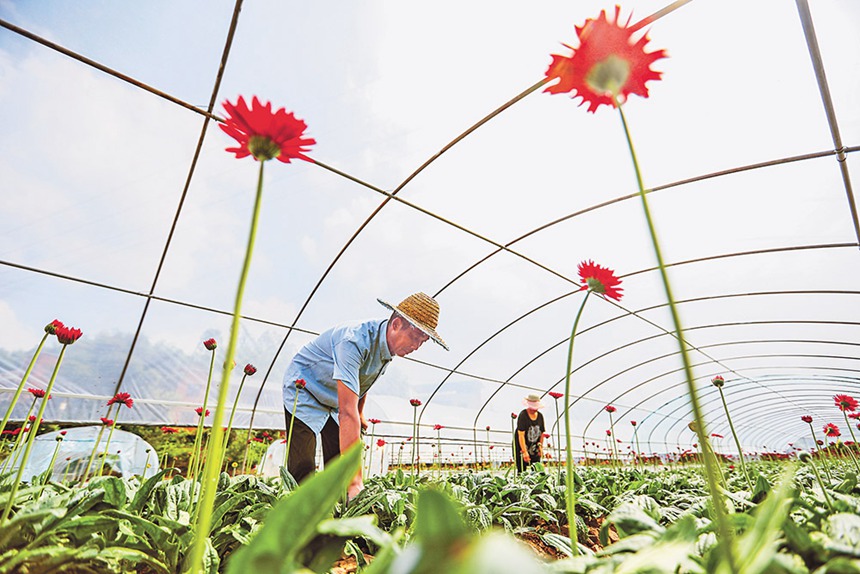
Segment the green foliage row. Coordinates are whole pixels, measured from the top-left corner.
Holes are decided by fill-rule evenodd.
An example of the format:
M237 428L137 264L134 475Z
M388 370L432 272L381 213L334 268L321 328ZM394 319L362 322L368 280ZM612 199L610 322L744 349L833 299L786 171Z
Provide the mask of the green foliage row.
M564 476L555 470L538 469L521 475L463 472L436 478L427 473L417 476L399 471L369 479L362 493L345 505L342 494L360 463L361 452L355 449L298 487L286 471L272 479L221 473L205 562L206 574L327 572L341 555L355 556L361 572L371 574L440 572L603 573L616 572L681 573L728 572L714 527L712 503L699 467L686 467L655 470L579 468L574 482L577 490L576 530L581 544L572 547L567 532ZM193 536L193 500L199 490L198 483L163 471L147 480L100 477L74 488L50 482L48 472L15 493L15 514L0 530L0 574L25 572L182 573ZM740 474L729 470L724 481L728 512L737 535L734 549L735 571L745 574L860 574L860 490L854 468L834 461L828 470L826 482L818 482L812 467L773 462L751 465L755 486L751 491ZM515 538L529 532L568 558L545 564ZM600 523L599 546L586 547L587 523ZM0 504L5 504L11 492L11 474L0 476Z

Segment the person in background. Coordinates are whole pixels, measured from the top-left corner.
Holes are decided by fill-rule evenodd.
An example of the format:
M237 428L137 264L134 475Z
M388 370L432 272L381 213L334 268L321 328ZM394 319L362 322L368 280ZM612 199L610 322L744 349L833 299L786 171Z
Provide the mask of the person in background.
M543 415L538 410L544 407L537 394L529 394L523 401L525 408L518 416L514 439L515 445L515 461L518 473L522 472L525 468L541 461L543 454L543 445L545 426Z
M380 304L392 311L390 317L343 324L327 330L299 350L287 368L283 386L283 396L287 430L294 418L292 439L288 456L288 470L297 481L301 481L313 472L315 467L316 435L320 435L325 464L360 440L361 431L368 427L363 411L367 393L395 356L403 357L416 350L430 338L447 350L447 346L435 330L438 322L440 307L433 298L423 293L417 293L409 296L396 306L378 299ZM347 489L348 498L353 498L364 487L360 469Z

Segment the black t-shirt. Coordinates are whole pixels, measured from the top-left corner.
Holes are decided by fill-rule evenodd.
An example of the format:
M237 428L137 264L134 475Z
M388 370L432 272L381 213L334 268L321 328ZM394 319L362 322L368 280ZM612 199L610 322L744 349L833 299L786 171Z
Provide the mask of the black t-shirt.
M517 421L517 431L523 431L526 447L530 457L537 457L538 451L537 447L540 442L540 438L545 431L545 425L542 413L538 412L535 421L529 417L527 409L523 409L519 415ZM516 450L519 454L521 450L518 434L515 437Z

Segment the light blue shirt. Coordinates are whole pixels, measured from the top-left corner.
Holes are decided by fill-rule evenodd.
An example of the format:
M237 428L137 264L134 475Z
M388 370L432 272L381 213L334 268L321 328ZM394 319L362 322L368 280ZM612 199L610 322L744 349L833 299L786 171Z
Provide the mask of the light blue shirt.
M392 357L388 347L386 333L388 319L376 319L363 322L339 325L322 333L315 339L304 346L297 352L286 371L283 387L283 399L286 410L292 413L296 403L294 415L317 433L321 431L330 415L338 423L338 407L337 384L338 379L361 398L384 372ZM303 389L297 389L295 383L296 379L304 379L307 386Z

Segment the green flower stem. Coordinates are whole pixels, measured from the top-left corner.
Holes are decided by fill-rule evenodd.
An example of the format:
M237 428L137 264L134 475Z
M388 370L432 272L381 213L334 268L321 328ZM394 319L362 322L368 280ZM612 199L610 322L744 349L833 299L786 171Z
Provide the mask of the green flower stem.
M220 456L223 450L224 431L222 424L230 376L236 349L239 332L242 301L254 246L261 206L263 183L263 174L265 162L261 160L253 214L245 258L237 290L227 354L224 365L223 376L218 395L218 400L213 418L206 464L203 470L202 495L198 509L194 541L190 560L191 570L194 574L202 574L205 545L210 530L218 477L221 466Z
M188 465L188 478L193 479L197 476L202 456L202 444L205 419L214 366L215 354L215 349L211 349L211 354L209 372L201 412L199 416L198 427L196 432L194 445L190 457ZM229 363L225 362L225 370Z
M700 444L708 445L707 434L698 393L695 387L691 363L683 336L683 330L666 269L652 217L650 211L635 150L624 113L616 98L612 97L619 112L635 171L638 189L644 213L672 318L683 364L688 393L694 417L697 422L697 433ZM729 522L723 497L720 491L713 460L707 455L704 459L709 488L713 501L718 537L722 541L721 547L730 570L734 574L739 573L734 554L734 538Z
M5 429L13 410L34 367L44 345L47 339L50 334L46 332L42 338L26 370L24 375L15 392L2 421L0 424L0 437Z
M738 455L741 468L742 471L750 491L753 491L753 485L747 471L740 441L733 425L727 405L722 387L717 387L719 392L726 416L738 451Z
M146 456L144 468L141 478L145 478L146 476L146 469L148 469L150 465L151 449L146 449Z
M37 399L35 396L28 410L27 414L23 420L19 431L15 438L13 446L11 448L10 453L4 462L0 471L5 473L8 463L10 467L14 467L14 465L21 453L19 448L23 440L26 433L24 431L27 427L29 422L29 418L31 415Z
M614 424L613 419L611 411L609 414L610 422L610 437L612 449L611 452L612 456L614 456L614 461L613 466L618 467L621 463L617 449L617 442L614 433Z
M634 427L634 435L636 452L634 454L634 460L638 465L644 467L644 463L641 457L641 450L639 445L638 434L638 427Z
M283 465L285 469L288 469L288 462L294 423L295 419L295 413L297 408L298 394L300 389L296 388L296 393L295 395L293 409L287 436L284 459L284 463ZM250 438L248 443L250 446Z
M575 334L587 300L592 291L589 289L583 299L574 321L569 341L568 353L565 373L564 414L566 433L566 474L565 478L566 488L566 500L569 534L572 552L576 555L580 554L575 516L575 505L576 499L573 475L573 454L571 432L570 409L570 385Z
M117 402L117 409L116 416L113 421L110 428L107 439L99 469L97 476L102 476L104 467L109 450L109 446L112 438L120 410L121 405Z
M834 512L832 502L827 492L827 490L815 463L812 457L810 455L809 463L812 468L818 482L823 492L826 503L831 513Z
M89 477L91 468L94 466L94 462L99 445L104 432L105 425L102 424L97 435L94 446L89 459L85 468L83 478L81 479L81 483L85 483ZM110 419L111 413L113 406L110 405L105 417L105 418Z
M833 479L832 475L830 471L828 457L826 453L822 456L821 448L818 443L814 430L812 423L807 423L809 424L812 437L815 448L816 453L822 461L825 471L828 476L829 480Z
M413 406L413 419L412 460L412 473L414 479L417 475L416 471L417 437L417 406Z
M243 386L248 375L244 374L236 394L228 422L227 429L225 432L224 450L222 453L222 459L226 459L226 450L230 440L235 412L236 412L238 403ZM224 469L226 472L226 465Z
M36 499L40 498L44 490L49 479L53 479L53 473L54 465L56 461L61 444L63 440L62 435L58 435L56 441L55 448L50 462L48 466L48 472L50 473L46 479L42 483L38 494L36 497Z
M437 454L436 458L437 458L436 464L439 477L441 478L441 459L442 455L441 446L441 430L437 430Z
M849 431L852 437L854 445L851 446L845 445L857 470L858 474L860 474L860 466L853 453L853 446L857 444L857 440L851 424L848 419L846 411L842 411Z
M24 471L47 404L47 400L43 400L40 405L35 421L32 423L30 433L28 434L27 441L23 456L16 477L13 482L3 514L0 518L0 527L4 527L9 517L19 487L22 481ZM45 393L45 398L50 396L53 386L56 380L59 369L64 357L68 344L63 344Z
M369 451L366 476L369 477L372 469L372 464L374 447L375 429L375 424L371 428L371 432L370 436L369 445L370 446Z

